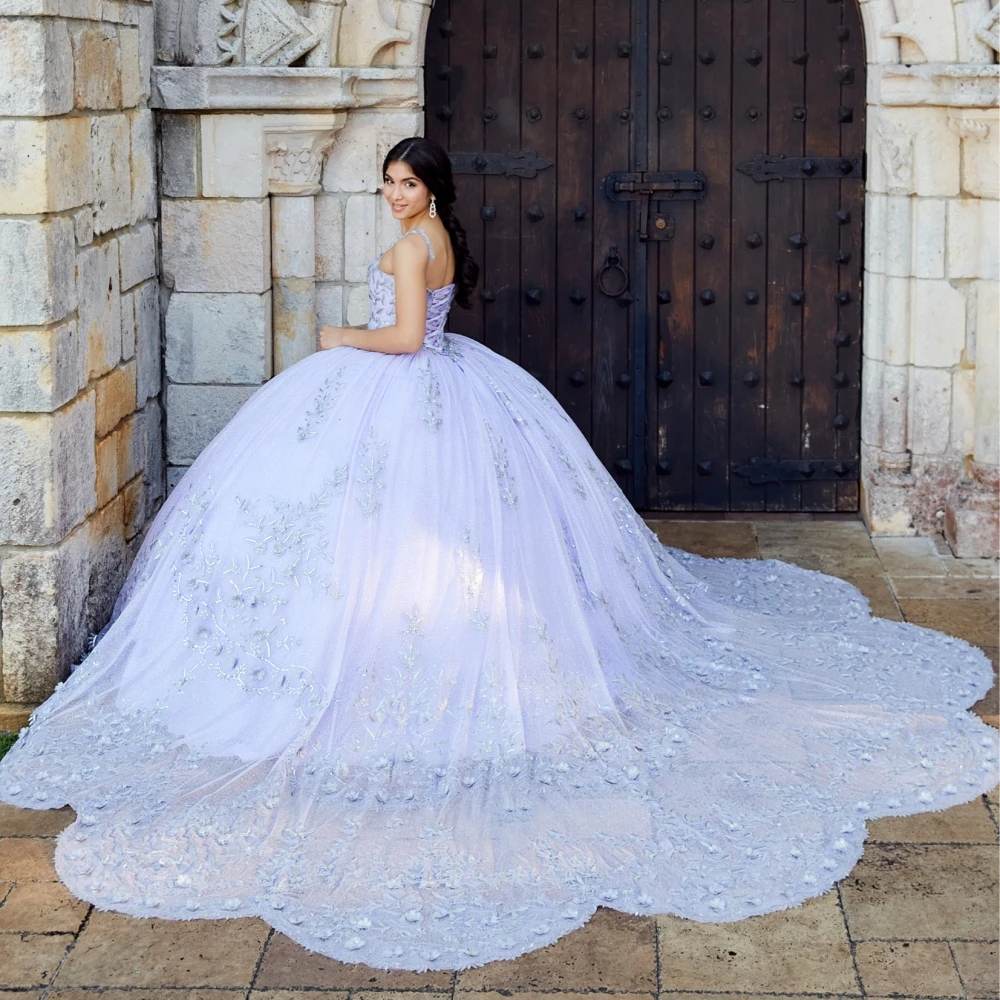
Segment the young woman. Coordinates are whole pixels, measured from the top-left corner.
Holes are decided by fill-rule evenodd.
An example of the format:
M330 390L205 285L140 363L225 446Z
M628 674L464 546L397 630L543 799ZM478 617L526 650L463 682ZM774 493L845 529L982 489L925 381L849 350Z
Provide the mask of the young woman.
M107 628L91 654L42 707L0 767L0 799L33 809L73 804L78 818L58 839L56 869L76 896L128 914L178 918L258 915L305 946L341 960L384 968L459 969L529 952L584 924L599 904L638 914L669 912L704 921L726 921L794 906L846 876L861 855L867 818L935 810L972 799L997 782L997 734L966 711L993 683L987 656L964 642L918 626L871 617L861 592L842 580L773 560L704 559L658 543L553 396L522 369L469 338L444 331L451 302L466 304L478 274L453 208L455 194L447 154L433 142L413 137L387 154L382 189L403 232L367 272L372 314L367 330L325 327L319 350L262 386L198 458L151 525Z

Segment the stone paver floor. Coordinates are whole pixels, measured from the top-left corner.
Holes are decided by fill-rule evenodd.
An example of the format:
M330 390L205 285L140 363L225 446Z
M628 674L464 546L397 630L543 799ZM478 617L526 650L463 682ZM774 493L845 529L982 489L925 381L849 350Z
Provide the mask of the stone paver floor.
M798 908L727 924L703 924L670 916L641 918L602 908L582 929L522 958L456 973L391 972L337 962L306 951L256 919L171 921L139 920L95 909L73 898L58 881L51 862L55 834L73 819L70 809L45 812L0 808L0 1000L292 1000L443 1000L474 992L482 1000L539 1000L542 993L559 1000L581 1000L583 993L611 993L642 1000L743 1000L750 997L809 998L998 998L998 797L994 793L943 812L871 821L863 857L847 879ZM924 538L870 539L860 521L847 517L799 519L754 515L751 520L728 517L649 521L663 541L709 556L774 557L845 577L863 590L877 615L913 621L957 635L985 648L997 665L998 599L997 560L955 560L943 542ZM997 686L973 710L997 726Z

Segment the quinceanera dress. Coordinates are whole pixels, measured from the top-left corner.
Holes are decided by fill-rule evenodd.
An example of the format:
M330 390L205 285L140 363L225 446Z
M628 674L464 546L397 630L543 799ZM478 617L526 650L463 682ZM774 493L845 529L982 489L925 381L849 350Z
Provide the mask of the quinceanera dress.
M73 805L79 815L57 840L56 869L71 891L101 908L168 919L257 915L304 946L343 961L414 970L468 968L542 947L584 924L600 904L635 914L671 913L715 923L792 907L846 877L862 853L867 818L938 810L972 799L997 783L998 734L966 710L991 687L987 656L965 642L923 627L872 617L860 590L837 578L774 560L708 559L661 544L631 506L556 399L525 371L470 338L443 331L454 287L428 291L426 338L415 354L390 355L345 347L314 353L263 385L201 454L154 519L103 635L89 656L39 709L0 767L0 799L31 808ZM368 271L372 329L394 323L394 281L374 261Z

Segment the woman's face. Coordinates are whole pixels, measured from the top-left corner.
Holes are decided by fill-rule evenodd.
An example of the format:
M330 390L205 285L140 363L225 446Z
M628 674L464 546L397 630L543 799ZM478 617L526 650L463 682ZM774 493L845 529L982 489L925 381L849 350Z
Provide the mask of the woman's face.
M393 216L400 220L421 215L429 209L431 193L427 186L415 176L408 165L402 161L396 161L388 166L384 179L382 193L392 208Z

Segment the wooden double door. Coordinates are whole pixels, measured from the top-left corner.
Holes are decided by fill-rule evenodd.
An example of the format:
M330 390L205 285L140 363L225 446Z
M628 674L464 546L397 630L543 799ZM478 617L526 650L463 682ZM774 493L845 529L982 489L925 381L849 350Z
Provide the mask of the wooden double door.
M450 325L524 366L555 394L638 509L847 511L858 509L859 417L865 84L862 29L854 0L436 0L428 30L425 67L426 133L450 151L459 190L458 212L482 272L472 311L453 310Z

